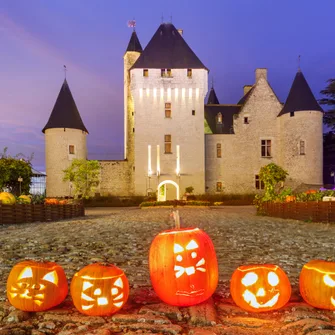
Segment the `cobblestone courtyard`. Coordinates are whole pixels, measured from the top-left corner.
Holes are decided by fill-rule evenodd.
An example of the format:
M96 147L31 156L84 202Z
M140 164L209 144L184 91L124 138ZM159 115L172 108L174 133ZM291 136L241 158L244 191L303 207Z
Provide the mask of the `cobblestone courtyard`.
M0 226L0 335L87 334L173 334L207 335L220 334L286 334L335 335L335 312L318 310L302 302L298 292L298 281L300 271L304 263L317 258L335 260L334 242L335 225L303 222L256 216L254 207L246 207L225 207L221 209L179 209L184 226L197 226L207 232L214 244L219 264L219 285L212 299L202 304L188 308L180 308L168 306L160 302L151 288L148 266L148 252L153 237L161 231L172 227L171 209L90 209L86 211L86 217L76 220L56 222ZM124 270L130 283L131 293L127 305L117 314L110 317L90 317L79 314L74 308L70 296L59 307L50 311L35 313L27 313L16 310L6 302L6 279L13 265L24 258L41 258L59 263L63 267L70 282L74 273L88 264L106 259ZM292 296L288 305L278 311L258 314L245 312L234 304L229 294L229 280L233 272L240 264L273 263L279 265L287 274L292 284Z

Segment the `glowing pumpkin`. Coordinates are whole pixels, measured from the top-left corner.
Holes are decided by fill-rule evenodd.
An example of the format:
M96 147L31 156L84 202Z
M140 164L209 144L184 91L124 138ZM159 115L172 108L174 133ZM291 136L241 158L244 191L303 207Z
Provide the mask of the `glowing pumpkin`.
M129 286L128 281L123 271L119 268L111 264L94 263L85 267L75 274L71 282L70 290L74 305L83 314L99 316L108 315L112 315L122 308L128 299L129 291Z
M43 311L51 308L61 303L67 295L68 291L67 279L63 268L57 264L52 262L37 262L30 260L18 263L12 268L7 281L7 296L11 304L18 309L32 312Z
M300 292L301 295L306 302L314 307L325 309L335 310L335 262L331 262L320 260L312 260L303 266L301 271L299 280Z
M230 290L231 295L236 305L248 311L255 312L269 311L281 308L283 306L289 301L291 294L291 286L288 278L284 271L278 266L270 264L263 265L248 265L238 267L234 272L231 279Z
M216 255L212 241L206 233L197 228L184 228L164 231L157 235L151 244L149 256L149 263L151 282L156 293L160 299L169 304L179 306L188 306L200 303L208 299L214 292L217 286L218 280L218 268Z

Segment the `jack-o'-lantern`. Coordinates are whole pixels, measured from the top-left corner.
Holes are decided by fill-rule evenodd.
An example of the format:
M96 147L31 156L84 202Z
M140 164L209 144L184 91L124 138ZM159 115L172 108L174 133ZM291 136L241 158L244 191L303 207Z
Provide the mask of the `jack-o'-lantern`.
M12 268L7 281L7 295L10 302L16 308L21 310L34 312L47 310L61 303L67 295L68 291L68 286L65 273L62 267L55 263L51 262L37 262L31 260L18 263Z
M335 262L332 262L320 260L312 260L303 266L300 275L299 281L300 291L301 295L306 302L314 307L320 308L324 309L335 310Z
M151 245L149 255L149 263L151 282L156 293L160 299L169 304L179 306L188 306L200 303L208 299L214 292L217 286L218 280L218 268L215 250L212 242L208 235L198 228L184 228L180 229L176 229L164 231L158 234L154 239Z
M123 271L119 268L111 264L103 263L94 263L83 268L75 274L71 282L70 290L74 305L83 314L99 316L108 315L112 315L123 307L128 298L129 292L129 286L128 281Z
M257 312L269 311L281 308L283 306L289 301L291 294L291 286L288 278L284 271L278 266L270 264L266 264L262 265L247 265L238 267L234 272L231 279L230 290L231 295L236 305L248 311Z

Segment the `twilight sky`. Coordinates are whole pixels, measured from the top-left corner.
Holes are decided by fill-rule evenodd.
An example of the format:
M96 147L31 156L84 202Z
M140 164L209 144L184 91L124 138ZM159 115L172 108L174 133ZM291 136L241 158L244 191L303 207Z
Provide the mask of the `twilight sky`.
M0 0L0 152L6 146L11 155L21 152L28 156L34 152L33 166L39 170L44 170L44 136L41 130L47 122L64 79L63 65L68 66L67 79L84 123L89 132L88 139L89 159L123 159L123 56L131 34L131 29L127 27L127 21L135 18L137 34L144 48L164 18L164 22L172 22L176 27L184 29L184 38L205 65L210 69L209 82L214 78L214 84L220 103L236 103L242 95L244 84L254 84L254 70L258 67L268 67L268 79L280 100L284 103L298 67L297 58L301 54L301 68L315 96L320 99L320 90L325 88L327 79L335 77L335 47L333 31L334 0L209 0L173 0L165 1L155 0Z

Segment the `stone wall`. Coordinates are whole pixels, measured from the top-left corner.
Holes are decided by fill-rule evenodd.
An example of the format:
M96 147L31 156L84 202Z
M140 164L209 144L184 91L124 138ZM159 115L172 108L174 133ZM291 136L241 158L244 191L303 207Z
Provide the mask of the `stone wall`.
M96 192L102 195L107 195L109 194L115 196L127 196L132 195L131 188L131 172L129 168L129 164L126 160L122 161L116 161L99 161L101 172L100 185Z
M194 193L205 193L204 133L204 99L207 93L207 82L208 72L204 69L193 69L191 78L187 77L187 69L172 69L172 78L161 77L161 69L149 69L149 76L144 78L142 69L132 69L131 74L131 89L135 107L135 194L145 194L149 188L155 191L159 183L169 180L177 183L182 191L189 186L194 186ZM164 152L164 137L167 134L171 135L171 141L172 153L168 154ZM151 145L151 170L155 178L150 178L150 188L148 174L148 145ZM177 162L176 145L180 145L180 177L176 174ZM165 102L171 102L171 118L165 118ZM160 175L157 179L157 144L160 149Z
M75 158L82 159L87 159L86 137L87 133L81 130L65 128L54 128L45 130L45 143L46 165L46 191L47 197L57 197L72 196L71 192L70 183L63 181L64 174L63 170L67 168L71 165L71 161ZM74 154L69 154L69 145L74 145Z

